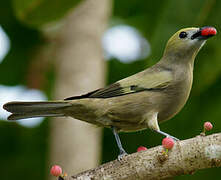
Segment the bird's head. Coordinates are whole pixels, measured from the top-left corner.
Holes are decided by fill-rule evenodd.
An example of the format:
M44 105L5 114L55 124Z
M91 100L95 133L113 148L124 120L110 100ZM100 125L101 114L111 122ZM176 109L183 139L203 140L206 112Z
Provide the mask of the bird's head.
M217 34L215 27L210 27L206 26L208 27L197 28L191 27L193 28L186 28L182 29L177 32L169 39L165 50L164 55L172 57L178 57L180 60L181 58L184 59L195 58L196 55L202 46L203 46L207 39Z

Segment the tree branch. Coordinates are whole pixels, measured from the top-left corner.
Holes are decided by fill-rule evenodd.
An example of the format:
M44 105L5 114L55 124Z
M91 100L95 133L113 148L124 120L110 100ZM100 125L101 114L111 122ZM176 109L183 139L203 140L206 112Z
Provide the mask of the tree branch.
M162 179L184 174L193 174L196 170L214 167L221 167L221 133L205 136L198 136L194 138L176 142L173 148L165 155L163 146L158 146L150 149L132 154L124 157L121 161L115 160L102 165L94 169L88 170L79 174L73 176L68 179L73 180L98 180L113 180L111 179L117 180L152 179Z

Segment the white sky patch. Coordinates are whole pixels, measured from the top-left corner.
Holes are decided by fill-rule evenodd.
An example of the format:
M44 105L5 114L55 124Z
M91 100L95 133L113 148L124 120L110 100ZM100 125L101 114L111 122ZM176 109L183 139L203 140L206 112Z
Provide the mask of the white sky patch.
M134 61L138 59L142 59L147 57L150 53L150 46L148 41L134 28L130 26L126 25L118 25L108 29L104 34L102 41L104 51L107 59L114 58L116 58L123 62L129 62Z
M23 86L6 86L0 85L0 119L2 119L6 120L9 114L11 113L9 113L2 108L3 104L4 104L10 101L42 101L47 100L46 96L40 91L35 89L28 89ZM40 124L43 120L43 118L30 118L28 119L16 121L21 125L27 127L34 127Z
M10 41L7 35L4 31L0 25L0 64L8 52L10 48Z

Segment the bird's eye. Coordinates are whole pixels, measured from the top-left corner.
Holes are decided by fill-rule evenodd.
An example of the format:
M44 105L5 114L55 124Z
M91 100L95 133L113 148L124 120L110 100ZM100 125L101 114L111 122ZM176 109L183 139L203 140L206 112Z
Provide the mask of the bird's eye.
M183 33L182 31L179 35L180 39L181 37L182 39L187 37L187 33L183 31Z

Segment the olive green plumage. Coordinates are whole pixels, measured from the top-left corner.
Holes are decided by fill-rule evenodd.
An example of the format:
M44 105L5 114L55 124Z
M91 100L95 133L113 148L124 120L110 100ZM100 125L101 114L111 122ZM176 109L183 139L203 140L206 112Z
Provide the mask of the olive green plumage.
M134 75L121 80L113 84L81 96L71 97L61 101L41 102L10 102L4 105L4 109L5 109L13 114L8 117L9 120L14 120L32 117L47 116L68 116L100 126L109 127L114 127L119 131L134 131L147 128L150 128L154 130L159 130L158 123L171 118L180 111L185 104L189 96L192 87L194 59L200 49L208 38L215 34L210 34L207 36L202 36L200 32L202 28L185 28L175 33L169 40L166 46L163 56L159 62L153 66L145 70ZM181 31L186 33L186 37L180 36Z

